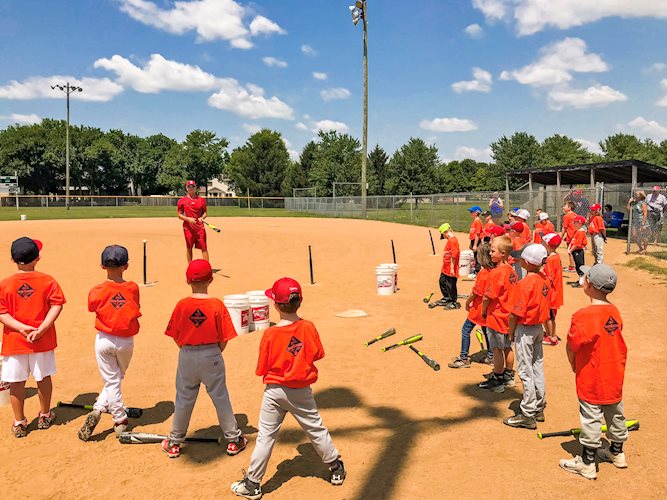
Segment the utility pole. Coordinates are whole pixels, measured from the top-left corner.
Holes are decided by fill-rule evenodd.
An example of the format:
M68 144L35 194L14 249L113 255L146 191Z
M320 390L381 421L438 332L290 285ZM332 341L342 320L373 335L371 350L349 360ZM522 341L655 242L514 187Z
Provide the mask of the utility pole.
M70 210L70 142L69 137L70 115L70 94L74 92L82 92L83 88L76 86L72 86L67 81L65 85L60 84L52 85L51 88L55 90L56 88L66 93L67 111L66 140L66 188L65 199L66 209Z
M367 48L367 0L357 0L354 6L350 6L354 26L361 20L363 24L363 67L364 71L363 94L363 116L362 139L361 176L361 196L362 214L365 219L367 215L367 178L366 174L367 160L368 101L368 71Z

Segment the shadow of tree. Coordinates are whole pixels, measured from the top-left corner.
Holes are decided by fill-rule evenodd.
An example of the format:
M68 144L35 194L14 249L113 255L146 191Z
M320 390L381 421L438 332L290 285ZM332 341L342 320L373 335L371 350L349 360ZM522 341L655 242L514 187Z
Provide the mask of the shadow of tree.
M310 443L303 443L298 445L296 449L299 455L291 459L281 462L277 467L277 472L262 487L262 492L266 494L276 490L285 483L294 477L317 477L328 483L328 475L326 467L322 467L321 460Z
M187 448L195 446L197 450L196 454L189 453L187 449L182 456L188 461L199 464L205 464L226 455L226 441L223 440L221 446L205 446L210 443L187 443ZM257 429L249 424L248 416L245 414L235 414L238 426L245 436L257 433ZM219 438L222 434L221 429L219 425L212 426L194 431L191 437L210 437Z

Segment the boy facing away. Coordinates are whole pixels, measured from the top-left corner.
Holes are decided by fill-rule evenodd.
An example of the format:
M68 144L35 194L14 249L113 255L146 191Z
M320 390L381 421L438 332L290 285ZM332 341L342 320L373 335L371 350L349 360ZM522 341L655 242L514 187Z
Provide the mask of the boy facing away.
M567 282L574 288L580 288L583 284L583 276L584 274L581 268L584 264L585 260L585 249L587 245L587 234L584 225L586 221L583 216L577 215L573 220L572 225L575 230L574 234L569 242L568 251L575 263L575 269L579 278L575 281Z
M564 215L562 221L562 231L561 238L565 240L566 244L569 244L576 230L573 224L574 219L577 215L574 211L575 205L573 201L568 201L563 206L563 211ZM569 264L567 268L562 269L570 272L575 271L575 263L572 256L568 251Z
M628 436L623 409L622 394L627 353L627 348L622 335L623 323L618 309L608 301L608 295L616 288L617 276L613 268L603 263L590 267L584 266L584 292L590 299L591 304L573 314L567 341L567 356L576 378L576 386L579 405L581 432L579 440L583 447L583 455L560 461L560 467L569 472L578 474L588 479L595 479L597 475L595 457L602 461L610 462L617 468L627 468L623 445ZM608 427L607 436L610 443L610 449L603 448L600 436L603 416Z
M559 338L556 332L556 318L558 309L564 304L562 266L560 258L556 250L562 241L559 234L554 232L543 235L542 240L542 244L547 251L548 256L543 271L551 287L551 292L549 296L550 314L548 319L544 322L545 334L543 344L548 345L555 346L559 344Z
M22 237L13 242L11 248L12 261L16 263L19 272L0 282L0 321L4 326L2 345L3 364L0 379L10 384L10 400L14 415L12 430L15 437L20 438L27 436L28 421L24 414L25 384L31 373L37 384L40 409L38 416L38 429L48 429L55 421L55 414L51 409L52 385L51 376L56 373L55 352L57 341L55 323L66 301L61 288L54 278L49 275L35 271L43 247L40 241Z
M322 460L329 468L331 485L342 485L346 476L345 467L327 429L323 424L310 386L317 381L318 371L314 363L324 357L324 351L317 331L312 322L300 318L297 313L302 301L302 292L299 283L286 277L275 282L271 289L266 290L266 295L273 300L281 319L276 325L264 331L260 345L256 375L263 377L265 387L259 419L259 430L247 475L232 484L231 489L234 494L252 500L257 500L262 497L260 484L265 474L274 444L286 414L291 413L309 437L314 448Z
M228 311L221 300L209 296L208 288L213 280L212 268L208 261L202 259L192 260L187 269L186 278L192 290L192 295L179 301L174 310L164 335L171 336L179 348L178 366L176 376L176 390L175 407L172 428L169 437L162 442L162 449L171 459L180 456L180 446L185 438L200 386L203 383L215 407L219 423L227 443L227 455L235 455L244 450L247 444L247 440L238 428L226 385L226 374L224 361L222 354L229 340L237 336Z
M447 239L443 254L443 262L439 279L439 284L443 299L437 301L438 305L442 305L447 309L457 309L461 307L458 298L457 282L459 274L459 266L460 250L459 243L449 223L444 223L438 228L441 234L440 239Z
M88 297L88 310L96 314L95 328L98 332L95 339L95 351L99 372L105 384L77 436L83 441L88 441L99 421L102 413L110 413L114 423L113 429L117 436L127 430L128 422L121 391L121 384L131 360L134 347L134 336L139 332L140 302L138 284L123 279L123 274L128 268L129 256L126 248L119 245L110 245L105 248L101 257L101 266L107 273L107 280L92 288Z

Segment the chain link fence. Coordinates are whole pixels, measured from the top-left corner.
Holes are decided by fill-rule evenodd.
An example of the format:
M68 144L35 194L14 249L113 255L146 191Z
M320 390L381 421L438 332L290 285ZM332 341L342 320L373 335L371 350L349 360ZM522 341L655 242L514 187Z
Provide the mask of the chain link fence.
M175 207L181 197L177 196L73 196L69 198L70 207ZM285 209L285 198L279 197L206 197L208 207L269 208ZM0 197L0 207L29 208L45 208L66 207L66 196L28 195L9 195Z

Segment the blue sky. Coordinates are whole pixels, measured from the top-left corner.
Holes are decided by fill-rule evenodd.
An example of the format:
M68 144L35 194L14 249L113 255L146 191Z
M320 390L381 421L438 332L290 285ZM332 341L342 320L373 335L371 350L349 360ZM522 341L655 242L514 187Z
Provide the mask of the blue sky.
M264 126L282 132L293 156L314 136L317 128L343 130L361 139L362 113L362 25L353 26L346 0L269 0L250 2L239 0L0 0L0 126L65 116L64 96L48 86L68 80L85 88L72 103L72 122L108 129L117 128L144 136L160 132L180 140L192 129L208 129L228 138L233 148L242 144L252 132ZM489 159L488 144L500 137L523 129L542 139L556 133L570 135L595 152L599 140L619 130L660 141L667 138L667 0L595 0L424 0L418 1L368 0L369 40L369 146L379 143L391 154L411 137L420 137L438 146L442 159Z

